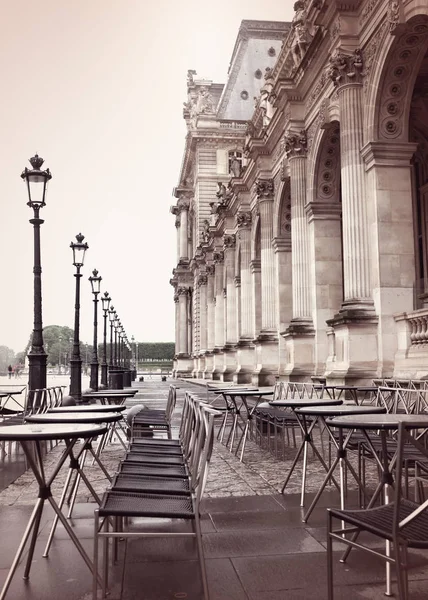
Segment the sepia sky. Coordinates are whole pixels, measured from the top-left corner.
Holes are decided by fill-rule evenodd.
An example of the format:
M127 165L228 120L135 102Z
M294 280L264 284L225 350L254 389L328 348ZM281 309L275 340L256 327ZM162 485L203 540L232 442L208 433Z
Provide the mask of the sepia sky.
M186 130L181 110L186 99L186 70L195 69L199 75L224 83L238 29L242 19L292 20L294 0L219 0L209 3L198 0L45 0L34 3L24 0L4 0L0 29L0 70L1 74L0 127L1 208L0 225L1 287L0 343L19 351L24 349L33 326L33 232L29 220L33 215L20 174L36 151L53 174L41 216L45 221L41 231L42 249L43 323L73 326L75 277L70 242L82 231L89 245L82 277L81 316L81 340L92 341L92 300L88 278L95 267L103 278L102 291L107 290L128 334L142 341L174 341L174 314L173 291L168 282L176 262L176 232L169 206L175 202L171 191L178 181Z

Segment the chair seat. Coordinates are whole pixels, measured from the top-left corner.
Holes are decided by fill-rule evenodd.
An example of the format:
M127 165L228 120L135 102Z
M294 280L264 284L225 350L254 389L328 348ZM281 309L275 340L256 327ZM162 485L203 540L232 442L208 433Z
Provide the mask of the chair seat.
M139 438L135 438L132 443L138 446L157 447L166 447L181 448L181 444L180 440L175 440L156 438L149 439Z
M173 518L194 519L195 517L191 497L182 495L147 494L139 493L109 491L104 494L99 511L101 517L113 515L126 516L144 517Z
M128 452L125 458L125 460L134 462L150 464L167 465L184 465L184 458L181 456L171 456L159 454L157 455L152 455L146 454L139 452Z
M146 455L158 455L179 456L183 455L182 451L180 447L169 446L165 447L159 446L144 446L140 444L136 444L132 442L129 449L132 452L137 452Z
M160 465L153 464L153 465L129 461L124 460L120 467L120 473L135 474L143 476L154 476L184 478L188 479L188 473L186 467L183 465Z
M189 481L183 478L170 478L158 476L145 476L130 474L119 474L113 479L112 488L115 491L145 492L145 493L189 495L191 492Z
M366 530L385 539L392 540L393 536L394 502L393 503L370 509L346 510L332 509L328 509L334 517ZM406 540L409 547L420 548L428 548L428 513L425 511L414 518L411 522L400 530L400 537ZM399 520L401 521L413 512L419 505L411 501L403 499L400 504L400 511Z

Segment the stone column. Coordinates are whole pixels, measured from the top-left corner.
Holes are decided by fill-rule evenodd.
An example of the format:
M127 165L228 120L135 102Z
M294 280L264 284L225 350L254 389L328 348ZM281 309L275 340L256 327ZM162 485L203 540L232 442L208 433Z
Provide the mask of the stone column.
M189 287L179 287L177 290L179 305L179 353L182 354L188 355L189 348L188 347L188 319L187 317L188 313L188 309Z
M214 265L207 265L206 269L207 279L206 293L207 301L207 338L205 360L204 378L207 379L212 377L213 363L213 352L215 344L215 269Z
M274 184L272 179L258 179L256 182L256 192L259 204L261 229L261 290L262 308L261 333L273 335L276 339L277 334L276 291L275 262L274 252L272 244L273 236L273 215L274 193Z
M291 201L292 285L292 318L289 326L284 334L286 361L285 368L281 369L284 375L295 381L301 380L306 381L313 374L314 366L314 332L312 316L311 295L312 287L309 255L309 229L305 209L307 184L306 167L307 140L306 133L303 129L300 133L287 132L284 139L286 152L290 170Z
M241 302L240 339L252 340L254 338L252 280L251 269L250 265L251 259L251 229L252 217L251 212L239 212L237 216L238 235L240 242L240 262Z
M178 376L177 375L177 356L179 352L179 333L180 329L179 320L179 298L177 292L175 288L174 294L175 316L175 356L173 364L174 366L174 377Z
M200 345L199 349L201 353L206 352L207 348L207 281L207 275L208 274L204 273L199 274L197 283L199 287L200 309Z
M235 234L226 234L223 236L224 250L224 256L226 275L226 295L227 299L226 308L226 332L225 343L233 345L237 343L236 301L235 270L235 257L236 239Z
M341 177L343 247L344 275L344 310L354 310L373 311L373 302L371 296L369 252L369 240L365 178L365 167L361 152L363 144L363 100L362 77L363 65L359 49L348 55L337 49L330 58L330 68L329 73L337 89L339 99L340 119Z
M290 327L296 326L300 328L312 328L310 293L311 288L309 254L309 235L307 217L305 212L307 183L306 172L306 162L307 142L306 133L303 129L300 133L288 132L284 138L287 157L289 162L291 190L291 228L292 250L292 280L293 302L293 316Z
M179 209L177 205L173 205L175 206L171 206L170 211L174 216L175 214L175 225L177 233L176 235L177 239L177 252L176 250L177 258L177 263L179 262L180 256L180 213Z
M180 214L180 247L179 260L189 260L188 251L188 214L190 203L188 199L183 198L178 201L178 207Z
M224 251L216 251L213 256L215 265L215 348L223 348L225 342L224 337L224 280Z

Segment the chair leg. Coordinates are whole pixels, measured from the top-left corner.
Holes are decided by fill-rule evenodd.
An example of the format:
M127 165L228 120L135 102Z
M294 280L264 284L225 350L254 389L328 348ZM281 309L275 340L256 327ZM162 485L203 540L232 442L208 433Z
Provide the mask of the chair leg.
M99 540L98 536L99 522L99 512L96 508L94 516L94 533L93 564L93 583L92 600L97 600L98 594L98 558Z
M407 562L407 547L398 543L394 543L394 549L396 565L396 570L398 590L398 594L399 600L408 600L408 585Z
M332 516L330 512L331 511L327 511L327 594L328 592L327 600L333 600L333 542L332 538L330 534L332 530Z
M209 600L209 592L205 561L203 549L202 538L198 512L196 512L194 521L199 560L201 573L203 589L204 596L204 600Z

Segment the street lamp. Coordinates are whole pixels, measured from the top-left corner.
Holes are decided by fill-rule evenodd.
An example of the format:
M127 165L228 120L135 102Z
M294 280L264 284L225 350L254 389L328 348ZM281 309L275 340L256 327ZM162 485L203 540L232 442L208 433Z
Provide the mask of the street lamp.
M59 348L58 365L58 374L61 375L61 363L62 355L61 357L62 351L61 345L62 341L62 336L59 336Z
M115 311L114 328L114 366L116 367L120 366L118 364L118 337L119 319L117 314Z
M114 355L113 334L113 330L115 318L115 313L114 306L111 306L108 313L110 326L110 348L109 365L110 369L114 367Z
M76 268L76 272L74 275L76 279L75 306L74 334L72 355L70 361L70 394L77 402L81 402L81 370L82 362L80 352L79 330L80 328L80 279L82 275L80 271L84 264L84 259L88 244L84 241L84 237L80 232L76 237L76 242L71 242L70 246L73 252L73 264Z
M47 355L44 350L43 341L42 309L41 266L40 237L40 226L45 221L39 218L39 211L45 204L47 185L52 176L49 169L41 170L44 160L37 155L29 159L32 169L25 168L20 177L26 182L29 200L26 204L33 209L33 218L29 221L33 225L34 235L34 265L33 269L34 277L34 325L31 346L28 356L29 364L29 391L37 389L46 388Z
M92 290L94 306L94 322L93 345L93 349L91 363L90 388L97 392L98 388L98 372L99 368L97 342L97 328L98 324L97 315L98 295L100 292L100 287L102 278L98 274L98 272L95 268L89 278Z
M109 296L108 292L104 292L104 294L101 299L102 303L103 317L104 321L103 334L103 358L101 368L101 384L107 388L107 372L108 368L107 361L107 317L110 303L111 299Z

